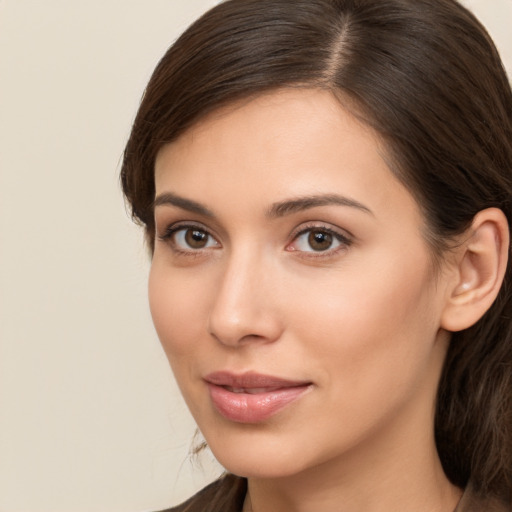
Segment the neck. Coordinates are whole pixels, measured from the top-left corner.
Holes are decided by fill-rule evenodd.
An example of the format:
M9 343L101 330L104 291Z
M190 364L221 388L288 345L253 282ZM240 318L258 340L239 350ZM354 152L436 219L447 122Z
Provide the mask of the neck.
M400 510L406 510L412 512L453 512L462 494L461 490L452 485L445 476L433 446L434 457L424 453L415 462L412 456L404 463L400 463L398 459L383 460L382 454L376 453L368 460L365 468L360 460L357 468L340 465L334 468L332 464L321 465L297 475L275 479L249 479L248 488L247 511L254 512L270 510L274 512L315 512L319 510L326 512L390 512Z

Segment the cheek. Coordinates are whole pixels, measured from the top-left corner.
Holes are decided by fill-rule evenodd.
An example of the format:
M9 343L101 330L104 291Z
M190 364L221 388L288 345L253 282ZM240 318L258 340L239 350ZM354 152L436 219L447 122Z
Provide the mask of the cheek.
M302 338L312 352L310 356L325 370L326 378L339 387L350 385L352 389L381 390L387 386L398 388L400 383L416 378L415 372L419 375L429 364L429 354L437 332L436 312L433 306L434 296L428 261L413 266L404 261L398 262L394 259L387 259L388 263L368 262L365 272L344 272L318 285L306 295L295 293L295 297L308 297L307 305L298 298L290 298L290 308L295 310L296 337ZM414 260L421 262L421 258Z
M172 364L175 359L185 357L192 352L199 338L199 334L203 326L201 310L201 304L197 298L205 296L206 291L196 292L192 281L176 272L167 270L163 264L154 260L150 272L148 286L149 304L154 325L160 340L169 359Z

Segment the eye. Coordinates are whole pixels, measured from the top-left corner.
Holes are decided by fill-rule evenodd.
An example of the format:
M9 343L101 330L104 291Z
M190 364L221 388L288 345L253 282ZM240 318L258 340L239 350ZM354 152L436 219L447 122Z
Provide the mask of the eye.
M217 247L219 246L217 240L204 229L196 226L178 226L176 227L170 227L161 238L164 241L170 241L177 250L188 251L193 251Z
M351 242L347 237L329 228L316 226L304 229L296 235L293 241L286 249L290 251L313 252L319 253L335 251L340 248L349 246Z

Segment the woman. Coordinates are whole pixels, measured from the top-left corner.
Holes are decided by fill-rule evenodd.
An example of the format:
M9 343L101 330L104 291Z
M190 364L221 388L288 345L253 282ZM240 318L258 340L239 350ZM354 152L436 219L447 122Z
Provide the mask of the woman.
M510 241L512 174L512 93L496 49L477 19L453 0L227 0L204 15L183 34L159 63L147 88L126 147L121 180L135 218L144 225L152 256L149 295L154 323L186 401L211 450L229 473L174 511L454 511L509 510L512 481L512 347Z

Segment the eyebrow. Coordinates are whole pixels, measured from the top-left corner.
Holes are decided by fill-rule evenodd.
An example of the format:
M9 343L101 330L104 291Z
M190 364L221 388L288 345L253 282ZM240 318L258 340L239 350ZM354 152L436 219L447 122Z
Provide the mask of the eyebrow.
M337 194L322 194L316 195L304 196L272 204L267 213L267 217L274 218L283 217L301 211L317 207L333 205L351 207L373 215L373 212L367 207L361 203L353 199ZM215 217L213 212L203 205L195 201L182 197L170 192L166 192L157 196L153 203L153 207L169 205L174 206L198 214L208 217Z
M320 195L315 195L299 197L294 199L288 200L282 202L274 203L269 210L267 215L270 217L281 217L301 211L316 207L334 205L345 206L355 208L372 215L374 214L370 209L361 203L353 199L337 194L324 194Z
M197 202L189 199L184 198L172 193L169 192L158 195L153 202L153 208L156 208L158 206L170 205L175 206L188 211L208 217L214 217L214 213L204 206Z

